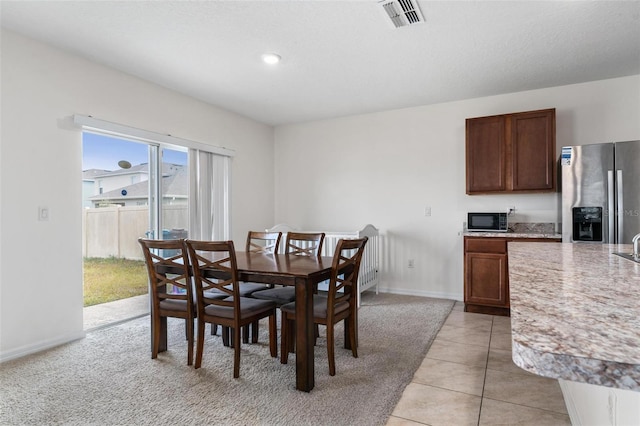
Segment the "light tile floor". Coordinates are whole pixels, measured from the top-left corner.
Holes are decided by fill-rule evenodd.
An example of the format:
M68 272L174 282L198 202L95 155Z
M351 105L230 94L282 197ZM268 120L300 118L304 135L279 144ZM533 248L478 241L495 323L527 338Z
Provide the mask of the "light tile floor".
M464 312L462 303L458 301L433 343L422 364L416 372L412 381L405 389L400 400L388 421L386 426L433 425L495 425L499 424L520 425L571 425L557 380L545 378L526 372L515 365L511 359L511 339L510 318Z

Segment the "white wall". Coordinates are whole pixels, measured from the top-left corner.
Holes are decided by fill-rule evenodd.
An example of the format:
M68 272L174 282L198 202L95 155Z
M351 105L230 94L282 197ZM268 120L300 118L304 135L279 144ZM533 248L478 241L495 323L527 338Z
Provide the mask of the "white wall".
M469 196L465 194L465 118L556 107L557 149L558 156L562 146L640 139L640 75L628 77L392 111L277 127L275 133L276 185L276 221L308 229L347 230L358 229L367 223L376 225L385 235L383 290L387 291L463 299L463 250L460 232L468 210L505 210L507 206L516 206L515 222L560 222L560 194ZM432 217L424 217L425 206L431 206ZM408 259L415 259L415 269L407 268Z
M274 224L273 128L211 106L193 99L3 30L2 35L1 91L0 200L0 358L6 359L82 336L82 264L81 231L82 175L81 132L68 125L69 117L77 113L157 132L234 149L237 153L232 162L232 234L242 246L248 229L263 229ZM38 205L50 208L50 221L42 222L37 220Z

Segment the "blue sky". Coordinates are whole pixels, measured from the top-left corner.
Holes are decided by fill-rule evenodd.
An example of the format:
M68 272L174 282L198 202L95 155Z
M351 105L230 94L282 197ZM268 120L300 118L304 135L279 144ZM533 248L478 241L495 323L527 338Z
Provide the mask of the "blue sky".
M119 170L118 162L121 160L129 161L132 165L136 165L148 162L148 145L144 143L140 143L94 133L83 132L83 170L94 169L115 170ZM164 155L163 160L166 162L186 165L187 159L187 153L171 150L164 150Z

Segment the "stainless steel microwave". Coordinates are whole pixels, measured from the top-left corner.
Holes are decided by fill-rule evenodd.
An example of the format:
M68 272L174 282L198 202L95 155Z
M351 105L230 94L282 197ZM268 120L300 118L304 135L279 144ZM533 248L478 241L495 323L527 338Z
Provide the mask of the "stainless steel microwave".
M508 224L507 213L489 212L469 212L467 220L467 228L469 231L500 232L507 232L508 228Z

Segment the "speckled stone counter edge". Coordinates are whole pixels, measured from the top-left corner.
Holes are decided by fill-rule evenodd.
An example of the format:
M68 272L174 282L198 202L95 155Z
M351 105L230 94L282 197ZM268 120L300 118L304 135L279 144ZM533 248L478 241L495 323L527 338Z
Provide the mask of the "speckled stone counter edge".
M580 382L603 386L636 391L640 391L640 384L638 380L640 376L640 365L635 365L570 356L543 352L532 349L521 344L514 339L512 343L512 358L515 364L525 370L541 376Z
M606 289L610 282L626 278L636 281L638 269L635 264L612 255L613 251L629 250L630 246L584 245L563 244L543 247L537 245L525 251L516 249L510 267L518 267L518 278L527 285L520 290L514 287L511 297L512 319L512 358L517 365L525 370L542 376L640 392L640 364L608 360L598 357L579 356L561 337L563 326L559 322L555 327L552 320L563 320L539 306L538 294L534 289L543 289L548 285L557 287L566 282L566 294L578 294L570 291L576 280L585 281L585 284L594 285L593 279ZM630 341L624 330L613 327L605 334L610 337L598 342L614 350L616 342L627 340L627 349L631 354L640 347L635 341ZM560 311L574 314L584 311L587 301L578 297L569 308ZM533 336L541 332L540 324L548 325L543 343ZM618 351L597 351L615 357ZM562 262L563 254L573 261L568 264ZM578 351L581 355L585 353L596 353L592 350ZM583 270L585 264L598 266ZM633 302L623 304L633 310ZM546 254L541 259L538 248ZM538 324L533 329L526 322ZM553 329L559 334L548 335ZM630 283L629 288L633 290L635 283ZM520 268L518 262L526 261ZM606 268L614 268L609 274ZM606 330L597 330L599 335ZM537 350L532 345L541 345ZM604 343L609 339L609 347ZM574 270L573 259L577 264ZM637 359L633 356L626 357L630 359Z

